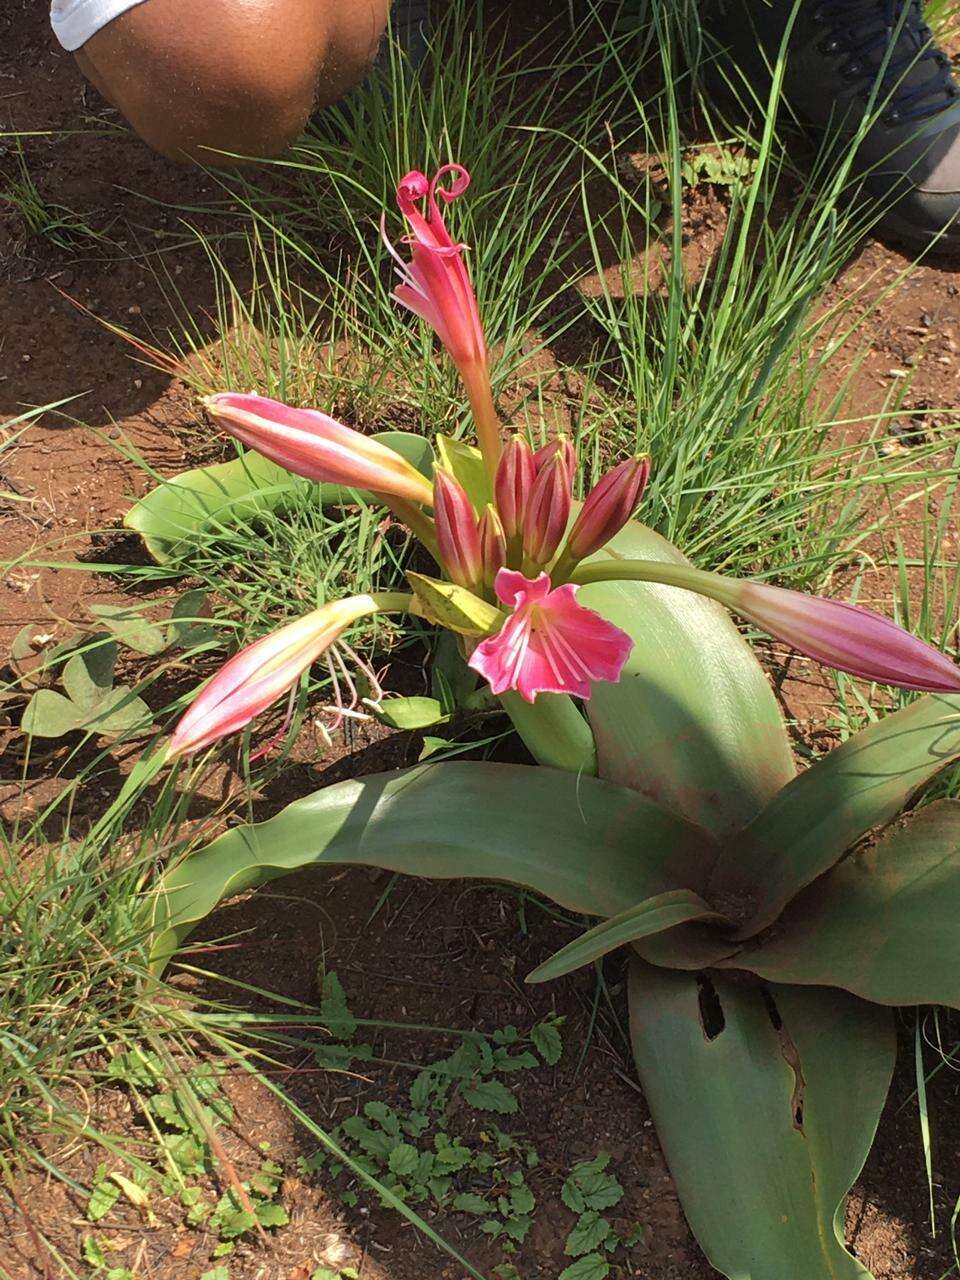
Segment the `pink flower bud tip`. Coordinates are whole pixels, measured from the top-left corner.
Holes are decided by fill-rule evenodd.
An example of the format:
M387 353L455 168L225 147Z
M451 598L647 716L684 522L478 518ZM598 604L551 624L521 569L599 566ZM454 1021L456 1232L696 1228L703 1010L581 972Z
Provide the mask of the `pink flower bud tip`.
M441 559L451 581L461 586L474 587L481 579L481 548L475 512L465 490L453 476L438 468L434 474L434 512L437 542Z
M532 451L523 437L515 436L507 442L502 452L495 475L494 490L495 503L506 539L510 541L519 538L522 530L524 514L537 476L537 470Z
M642 499L650 474L650 458L643 456L626 460L602 476L586 499L570 533L564 553L565 558L574 563L593 554L605 545L627 524Z
M532 565L544 566L553 558L566 531L572 505L571 484L572 479L561 452L556 451L543 465L537 475L524 513L522 529L523 551L526 558Z

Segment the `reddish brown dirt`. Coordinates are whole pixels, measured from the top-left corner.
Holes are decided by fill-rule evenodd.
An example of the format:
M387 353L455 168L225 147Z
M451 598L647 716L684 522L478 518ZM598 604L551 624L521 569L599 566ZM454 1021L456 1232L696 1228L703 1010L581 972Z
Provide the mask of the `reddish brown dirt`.
M89 90L47 32L45 0L5 0L0 27L0 130L86 129L82 134L27 140L28 164L46 198L81 212L89 225L119 241L119 253L84 238L65 251L26 234L15 214L0 215L0 423L34 405L78 396L58 413L46 413L0 460L1 488L21 499L0 504L0 621L6 641L26 624L45 634L82 624L86 605L117 590L78 572L23 566L23 559L64 559L91 550L90 533L110 529L147 480L114 447L123 434L159 472L170 474L198 455L192 399L179 384L133 362L130 348L63 297L64 292L104 320L161 335L170 313L156 282L156 246L193 314L199 318L212 301L204 261L187 247L174 248L179 216L173 206L199 203L209 196L204 175L165 164L116 127L117 117ZM567 937L562 928L531 907L523 934L514 900L488 888L398 883L372 925L367 923L385 887L384 879L355 872L284 882L282 900L268 892L220 911L208 926L211 937L243 929L239 948L199 958L222 973L310 1001L319 960L340 972L358 1015L491 1030L509 1021L527 1026L553 1007L567 1018L565 1059L555 1072L539 1071L521 1081L515 1130L533 1139L543 1162L533 1181L544 1209L518 1262L521 1275L552 1280L562 1267L562 1241L572 1217L557 1201L558 1183L573 1161L606 1149L627 1192L622 1212L646 1225L646 1240L620 1272L651 1280L706 1280L711 1273L687 1230L630 1065L611 1022L600 1021L578 1074L579 1048L589 1035L592 988L583 977L528 990L521 976ZM259 1141L268 1140L289 1171L283 1194L294 1221L278 1234L272 1250L243 1244L230 1262L232 1280L304 1280L313 1264L361 1265L364 1280L453 1280L461 1271L390 1214L340 1208L322 1177L302 1182L294 1173L295 1156L313 1148L277 1104L238 1074L226 1083L237 1109L230 1152L242 1170ZM932 1237L907 1046L873 1154L849 1206L849 1239L879 1280L940 1280L953 1263L945 1230L960 1184L960 1106L953 1071L941 1071L931 1086L938 1237ZM856 386L864 414L878 407L894 378L913 372L907 407L954 409L960 372L960 274L923 266L887 302L865 331L870 347ZM194 1280L209 1264L210 1238L183 1231L181 1213L160 1204L155 1228L119 1207L109 1223L117 1257L148 1280ZM304 1072L283 1077L298 1102L323 1125L332 1123L366 1097L388 1097L409 1079L401 1068L376 1068L367 1082ZM79 1201L52 1181L26 1187L35 1224L73 1261L85 1230ZM836 287L838 293L864 286L870 298L905 265L898 255L873 243L862 250ZM42 1275L24 1220L4 1203L0 1262L14 1280ZM416 746L396 739L339 760L321 781L398 763ZM802 721L823 710L828 695L805 677L787 684L786 703ZM483 1268L497 1260L455 1217L432 1224ZM385 1057L407 1058L435 1050L423 1037L389 1033L379 1043ZM138 1131L125 1096L105 1094L106 1121L133 1135ZM17 154L1 142L0 167L7 176L17 173ZM622 973L614 961L608 972L615 1001L622 1002ZM303 768L291 785L316 787L317 773ZM90 1173L90 1158L77 1154L74 1171Z

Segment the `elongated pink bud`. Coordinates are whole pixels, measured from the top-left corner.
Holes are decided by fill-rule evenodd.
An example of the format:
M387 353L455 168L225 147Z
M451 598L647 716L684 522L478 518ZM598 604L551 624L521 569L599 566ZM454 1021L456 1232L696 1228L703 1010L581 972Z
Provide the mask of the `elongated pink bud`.
M350 624L366 614L377 611L377 601L368 594L330 603L271 633L242 650L229 660L209 682L182 717L170 741L168 752L169 758L193 753L242 728L281 697L326 649L330 647Z
M561 434L534 453L534 462L538 472L546 462L556 454L560 453L572 480L577 470L577 453L572 441L565 435Z
M566 531L571 509L571 477L562 454L558 450L543 466L537 475L524 515L522 533L524 555L529 564L536 567L544 566L552 559Z
M481 552L475 512L465 490L453 476L438 468L435 472L433 496L437 543L441 559L450 580L460 586L473 587L479 582L481 574Z
M428 505L432 502L432 489L426 478L396 452L316 410L291 407L267 398L250 394L220 393L206 398L204 404L210 414L241 442L292 472L312 480L362 488Z
M514 436L507 443L500 458L494 482L494 492L495 502L505 537L509 541L519 538L522 531L524 514L530 498L537 475L533 454L528 444L522 437Z
M493 588L497 574L506 562L506 540L500 519L495 508L488 503L479 521L478 530L480 542L481 576L482 585L489 590Z
M740 582L730 584L730 607L774 636L818 662L865 679L909 689L937 692L960 692L960 670L945 654L909 633L888 618L856 605L763 584Z
M629 521L641 500L650 475L650 457L635 457L620 464L602 476L585 500L568 538L563 554L565 560L571 563L577 562L593 554L613 538Z

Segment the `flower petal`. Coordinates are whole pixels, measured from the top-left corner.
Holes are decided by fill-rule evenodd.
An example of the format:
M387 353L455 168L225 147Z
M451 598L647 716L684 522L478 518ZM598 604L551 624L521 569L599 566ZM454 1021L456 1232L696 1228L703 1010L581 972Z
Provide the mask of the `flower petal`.
M469 665L487 679L495 695L515 688L527 702L533 702L539 693L564 693L588 699L594 680L617 681L633 645L632 638L591 610L576 603L577 587L570 583L552 590L547 573L532 580L514 571L502 568L495 579L498 599L515 610L500 632L483 640L470 656Z

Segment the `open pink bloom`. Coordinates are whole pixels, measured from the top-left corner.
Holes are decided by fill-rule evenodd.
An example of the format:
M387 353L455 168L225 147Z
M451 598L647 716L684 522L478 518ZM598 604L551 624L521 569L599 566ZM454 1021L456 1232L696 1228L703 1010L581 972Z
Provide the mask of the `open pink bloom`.
M475 295L462 254L466 246L454 242L447 231L437 200L438 196L449 204L465 191L471 181L468 171L460 165L450 164L441 167L430 181L421 171L411 171L400 182L397 189L397 202L411 230L404 240L412 249L412 260L407 264L391 245L382 226L384 243L397 263L402 281L391 296L432 325L458 367L486 364L486 347ZM450 186L439 185L448 174L454 175ZM426 200L425 215L417 206Z
M350 624L373 610L374 603L369 596L357 596L328 604L273 632L243 649L226 662L193 702L178 724L167 749L170 758L193 753L244 727L290 689L299 678L339 637Z
M904 630L890 619L859 606L760 583L738 582L727 590L729 606L772 635L820 663L871 681L909 689L936 692L960 692L960 669L942 652Z
M617 682L634 643L632 638L591 610L576 603L577 586L568 583L551 590L549 575L542 573L534 580L504 567L496 576L495 589L500 602L514 610L499 633L482 640L471 656L468 664L488 681L494 695L516 689L526 701L533 703L538 693L565 693L589 699L592 681Z
M204 404L210 414L241 442L290 471L312 480L357 487L427 505L432 503L431 483L398 453L314 409L294 408L268 398L252 394L220 393L205 398Z

